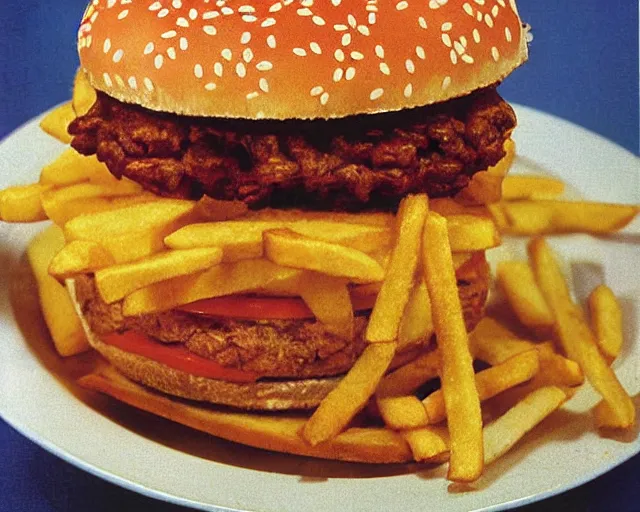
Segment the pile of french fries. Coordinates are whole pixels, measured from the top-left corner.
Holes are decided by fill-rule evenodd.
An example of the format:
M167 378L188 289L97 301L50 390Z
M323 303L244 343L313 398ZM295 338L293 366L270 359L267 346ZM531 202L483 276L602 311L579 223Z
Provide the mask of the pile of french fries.
M33 241L28 252L38 282L43 312L60 355L71 355L88 348L62 282L80 274L93 273L100 296L108 303L123 301L124 315L140 315L181 307L199 300L247 293L300 297L329 331L348 340L354 337L354 298L371 297L374 304L365 334L366 348L353 367L295 434L309 447L308 454L343 439L356 415L374 416L407 445L415 462L449 463L448 479L468 483L479 479L485 466L503 455L528 432L575 394L586 378L603 398L594 410L597 427L630 429L635 423L635 406L610 367L623 345L621 311L614 294L604 284L594 290L589 300L591 326L571 296L555 257L542 234L573 232L604 233L620 229L638 214L638 206L558 201L564 185L555 179L505 175L514 153L510 146L506 161L484 173L480 173L457 199L429 199L424 195L407 196L396 215L272 211L249 212L244 204L204 198L197 201L158 198L127 179L116 180L95 157L84 157L69 148L42 170L38 183L0 190L0 219L9 222L31 222L49 219L55 224ZM529 244L529 262L507 261L497 267L498 286L528 336L518 335L495 318L485 317L471 334L466 331L456 284L456 271L477 252L500 245L502 234L535 235ZM52 112L42 121L46 132L66 141L66 124L91 105L91 90L78 78L72 102ZM387 371L395 354L416 341L425 342L425 353L391 373ZM483 405L499 399L504 409L496 417ZM439 378L439 389L423 397L419 390ZM490 367L475 372L474 361L483 361Z

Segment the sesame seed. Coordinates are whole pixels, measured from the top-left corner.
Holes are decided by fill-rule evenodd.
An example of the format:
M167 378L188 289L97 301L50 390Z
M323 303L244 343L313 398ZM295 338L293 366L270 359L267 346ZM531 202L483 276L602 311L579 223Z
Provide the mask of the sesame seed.
M256 68L260 71L268 71L272 69L273 68L273 64L269 61L264 60L256 64Z
M182 8L182 1L180 0L173 0L172 2L172 6L176 9L178 9Z
M109 52L111 47L111 40L108 38L106 38L103 45L103 51L105 54Z
M467 54L465 54L461 56L461 59L466 63L470 64L474 63L474 58Z
M108 0L107 3L107 8L111 8L116 4L117 0Z
M358 32L365 36L369 36L370 35L370 31L368 27L364 25L359 25L357 29L358 29Z
M322 86L314 86L310 91L310 95L313 97L318 96L322 94L324 90Z
M416 53L418 57L422 60L424 60L426 57L425 51L423 47L421 46L416 46Z
M498 50L494 45L491 50L492 57L496 63L499 59L500 55Z
M452 46L452 42L450 37L449 34L445 33L443 33L442 35L441 33L441 38L444 45L450 48Z
M247 100L251 100L257 98L259 95L259 93L254 91L255 92L248 93L246 96Z
M467 39L464 35L462 36L460 36L460 43L464 46L462 47L466 48L468 44Z
M122 49L118 49L114 54L112 58L112 59L114 63L117 63L121 61L124 55L124 51Z
M338 7L341 3L341 0L331 0L331 2L334 7Z
M310 44L310 48L312 52L319 55L323 53L322 52L320 45L316 42L311 42Z
M228 48L226 48L221 51L221 55L225 60L230 61L231 61L232 57L232 53L230 49Z
M498 5L494 5L491 10L491 13L494 18L498 17L499 9Z
M312 11L310 9L306 8L301 8L297 10L297 14L302 17L311 16L313 15Z
M295 55L303 57L307 55L307 54L306 50L302 48L297 47L293 49L293 52Z
M186 51L188 48L188 41L185 37L181 37L179 42L179 46L182 51Z
M243 5L238 8L238 12L241 13L246 14L246 13L250 14L255 12L255 8L249 5Z
M493 20L489 14L485 14L484 19L485 22L489 28L493 28L494 22L493 24Z
M450 52L450 59L453 65L457 64L458 58L457 53L453 50L455 49L451 49Z
M275 49L276 47L276 39L274 35L272 34L267 37L266 41L269 48Z
M203 69L202 65L198 64L197 63L194 67L194 73L195 77L199 79L203 77Z
M113 85L112 79L111 78L108 73L105 72L103 75L103 80L106 86L108 87L112 87Z
M250 42L251 38L251 33L247 31L245 31L241 36L240 41L241 43L246 45L247 44Z
M405 67L408 73L413 74L415 71L415 66L414 62L410 59L406 59L405 63Z
M329 97L329 93L325 92L320 96L320 102L322 106L324 106L328 103Z
M245 48L243 51L243 59L246 63L250 63L252 60L254 56L253 51L249 48Z
M399 11L405 10L409 6L407 1L401 1L396 4L396 9Z
M326 22L321 16L316 15L312 17L312 19L313 23L319 26L323 26L327 23Z
M203 12L202 19L204 20L208 20L213 19L219 16L219 12L215 11L208 11L204 13Z
M176 60L177 57L175 48L173 47L169 47L166 52L168 57L172 60Z
M135 77L134 76L130 76L128 80L128 83L131 89L136 90L138 86L137 85L137 81Z
M355 77L356 73L356 69L353 67L348 67L345 73L345 79L348 81L352 80Z
M383 59L385 55L384 48L380 45L379 44L375 46L375 50L376 56L380 58L381 59Z
M374 25L376 22L376 13L374 12L370 12L368 15L368 22L370 25Z
M461 55L465 52L465 48L464 47L459 41L455 41L454 43L454 47L456 51L459 55Z
M509 27L505 27L505 38L507 42L511 42L512 40L512 35L510 30Z
M388 76L389 74L390 76L390 69L388 65L385 63L383 62L379 64L379 68L382 73Z
M357 26L357 22L355 17L351 14L349 14L347 18L348 23L350 27L355 29Z
M442 82L441 87L444 91L445 90L451 85L451 77L446 75Z
M441 31L445 32L451 30L453 26L451 22L446 22L441 25Z
M348 46L351 42L352 38L350 33L347 33L343 34L341 41L342 46Z
M354 60L362 60L364 59L364 55L360 52L356 51L354 51L350 53L350 57Z
M484 6L485 4L485 0L474 0L475 3L479 5Z
M478 22L481 22L483 20L483 16L481 11L478 10L476 13L476 18Z
M439 8L441 6L435 1L437 0L430 0L429 4L429 8L434 10Z
M314 0L300 0L301 5L304 7L312 7L314 3Z
M405 98L409 98L412 96L413 92L413 88L411 83L408 83L404 89L403 93Z
M259 82L259 86L262 91L266 93L270 92L269 91L269 85L267 79L263 77L264 78L260 78Z
M152 92L154 89L154 85L152 81L147 77L146 76L143 80L144 85L146 89L150 92Z
M276 2L278 3L274 3L269 9L269 13L274 13L279 11L282 9L282 5L280 2Z
M381 88L377 88L370 92L370 100L374 101L378 99L384 94L384 90Z
M207 91L212 91L216 89L216 84L212 82L208 82L204 87Z
M342 62L345 60L345 56L343 51L341 49L337 49L334 53L334 57L338 62Z
M335 31L344 31L348 30L348 26L343 24L335 24L333 27Z
M344 72L342 68L339 67L335 69L333 75L333 81L335 82L339 82L342 78L344 74Z
M161 69L164 59L162 55L161 54L157 54L154 59L154 65L156 69Z
M498 4L502 7L505 8L506 6L505 2L503 1L505 0L497 0Z
M216 62L213 67L214 73L216 76L221 77L223 76L223 67L221 63L220 62Z
M166 8L164 8L159 11L158 12L157 16L158 18L162 18L166 17L169 13L169 10Z
M221 8L221 10L222 14L226 16L234 14L234 10L232 8L225 6Z
M161 33L161 38L166 39L172 38L177 36L177 32L175 30L172 30L165 32L162 34Z
M149 6L148 10L151 11L157 11L157 10L161 9L162 6L160 2L158 1L155 2Z
M129 11L130 10L126 9L122 11L121 11L118 16L118 20L122 20L122 19L126 18L129 13Z
M261 23L261 27L266 28L272 26L276 24L276 20L273 18L267 18Z
M203 26L203 31L208 35L213 36L217 34L217 29L212 25L207 25Z
M246 68L244 64L245 63L240 62L236 64L236 66L235 70L238 77L243 78L246 76Z
M428 27L426 19L422 16L421 15L418 19L419 26L424 29L427 29Z
M144 55L147 55L153 52L155 48L155 46L153 42L149 42L146 46L143 52Z
M481 39L480 36L479 32L476 27L475 29L474 27L473 34L473 38L476 43L479 43Z
M196 20L198 16L198 12L196 9L192 8L189 11L189 18L192 20Z
M463 4L463 9L469 16L473 16L474 14L473 7L467 2Z

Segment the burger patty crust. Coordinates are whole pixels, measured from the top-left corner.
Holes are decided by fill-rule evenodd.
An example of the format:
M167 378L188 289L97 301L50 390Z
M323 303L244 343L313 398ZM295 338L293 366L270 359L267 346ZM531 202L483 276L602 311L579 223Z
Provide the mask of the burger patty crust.
M465 187L473 174L497 163L505 154L503 145L517 122L513 110L491 87L440 104L398 112L356 116L333 120L256 121L190 117L151 111L138 106L122 103L100 92L96 102L87 114L76 119L69 126L73 147L84 155L96 154L116 177L126 176L159 195L195 199L205 195L218 199L243 201L253 208L270 207L338 210L393 209L406 194L426 192L430 197L452 196Z
M81 309L93 332L98 335L131 330L139 332L165 343L182 343L190 351L202 357L213 360L224 366L254 372L263 377L286 378L306 378L336 375L346 372L353 364L365 347L363 335L368 319L367 315L356 316L354 341L348 341L327 332L322 323L311 320L236 320L228 318L206 317L175 310L135 317L125 317L122 313L122 301L107 305L99 296L92 276L84 275L76 278L76 293ZM473 265L465 265L458 275L458 287L467 329L471 330L482 317L488 289L489 270L485 259L481 258Z

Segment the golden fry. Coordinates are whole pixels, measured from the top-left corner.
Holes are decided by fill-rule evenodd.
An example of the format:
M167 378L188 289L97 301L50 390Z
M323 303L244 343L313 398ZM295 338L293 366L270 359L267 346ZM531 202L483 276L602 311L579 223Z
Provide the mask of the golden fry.
M299 293L309 308L314 314L317 320L324 324L329 332L333 333L344 339L351 340L354 336L354 314L349 291L345 280L313 272L306 272L298 279Z
M473 176L469 185L462 190L456 197L475 204L484 204L493 203L500 200L502 193L502 183L513 162L515 155L515 142L511 139L507 139L504 144L505 156L494 166L490 167L485 171L478 172Z
M623 343L622 324L622 314L619 303L610 288L604 285L600 285L593 290L589 296L588 301L590 312L592 327L599 347L604 356L611 360L615 359L620 352Z
M67 244L53 257L49 266L49 274L59 280L67 279L82 273L91 273L108 266L116 264L112 256L106 249L96 242L77 240Z
M73 148L68 148L63 152L52 162L46 165L42 168L39 181L44 184L52 184L56 186L66 186L88 181L99 183L117 183L117 179L109 172L105 164L99 162L96 156L84 156L79 153Z
M67 130L69 124L74 120L76 116L71 102L67 102L57 107L46 115L40 122L40 128L45 132L64 144L70 143L72 139Z
M428 422L427 414L423 405L418 398L412 395L393 397L377 398L377 405L383 420L388 427L394 430L405 430L427 426Z
M410 394L417 390L420 386L429 381L438 377L441 365L439 350L431 350L385 376L381 381L375 393L381 397L401 396Z
M451 250L455 252L467 252L484 250L500 245L501 241L500 235L495 224L491 218L472 215L460 214L462 215L452 215L446 217L447 221L448 233Z
M402 316L398 334L398 350L400 351L404 347L421 340L428 340L434 333L431 311L431 305L426 285L422 278L413 286L409 299Z
M395 343L374 343L367 346L354 365L335 388L325 397L311 417L305 424L302 434L304 439L313 446L331 439L338 435L348 424L351 420L365 405L373 393L392 360L396 349Z
M73 109L77 117L87 113L96 100L96 92L91 85L85 73L82 69L78 69L75 76L73 89L72 100Z
M599 351L592 332L585 321L583 312L572 300L558 264L548 245L543 238L535 238L529 244L529 256L540 288L555 317L557 334L567 356L578 363L590 383L603 397L609 406L611 414L606 419L606 425L600 422L600 426L623 428L630 428L635 422L635 408L632 401ZM596 418L602 421L601 415Z
M502 183L502 200L510 200L528 199L532 200L551 199L558 197L564 193L564 182L558 179L546 177L529 175L510 175L505 177Z
M442 360L441 381L448 421L451 444L450 462L448 478L457 481L474 481L481 475L483 466L482 423L480 404L466 330L460 303L447 232L447 221L437 214L430 212L426 218L423 243L423 270L432 305L432 313L436 336Z
M370 342L387 342L396 340L404 311L409 299L410 292L413 286L419 257L420 245L420 235L428 209L428 199L426 195L406 196L401 203L397 217L396 240L386 272L385 278L370 317L365 336L366 340Z
M402 432L402 434L409 445L413 454L414 460L421 462L432 462L439 463L444 462L448 459L449 445L449 436L446 427L438 427L430 426Z
M43 193L50 189L51 185L34 184L19 186L12 186L0 191L0 220L7 222L34 222L46 220L47 216L43 208L41 198Z

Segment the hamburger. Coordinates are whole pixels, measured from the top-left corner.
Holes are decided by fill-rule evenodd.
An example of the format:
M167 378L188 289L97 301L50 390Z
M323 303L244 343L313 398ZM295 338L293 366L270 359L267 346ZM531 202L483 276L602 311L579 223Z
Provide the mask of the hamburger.
M465 190L475 175L501 162L516 120L513 110L496 92L497 84L526 59L525 33L513 2L497 1L494 6L438 0L427 2L347 2L279 1L258 3L165 1L122 4L109 0L90 3L77 34L81 71L97 93L94 105L69 125L73 149L84 155L96 155L115 177L130 179L157 196L182 199L223 201L248 209L247 215L294 218L313 212L340 212L346 215L392 214L406 195L425 193L431 198L449 198ZM354 335L338 335L317 319L300 297L257 290L141 315L127 315L122 301L108 302L101 296L91 273L67 282L91 344L124 376L169 395L244 409L261 410L313 409L332 390L365 348L363 336L374 301L358 300L353 292ZM466 327L471 330L482 316L490 278L483 251L477 251L460 265L456 274ZM416 357L430 341L420 338L396 355L392 369ZM352 292L362 284L348 283Z

